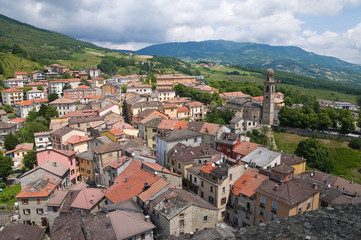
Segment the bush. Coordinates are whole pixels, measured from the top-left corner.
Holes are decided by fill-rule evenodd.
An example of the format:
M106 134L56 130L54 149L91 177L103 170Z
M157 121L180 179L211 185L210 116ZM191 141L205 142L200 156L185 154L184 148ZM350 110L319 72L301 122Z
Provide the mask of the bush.
M361 139L353 139L349 142L348 146L353 149L361 149Z
M0 182L0 188L4 189L6 187L6 183L4 182Z

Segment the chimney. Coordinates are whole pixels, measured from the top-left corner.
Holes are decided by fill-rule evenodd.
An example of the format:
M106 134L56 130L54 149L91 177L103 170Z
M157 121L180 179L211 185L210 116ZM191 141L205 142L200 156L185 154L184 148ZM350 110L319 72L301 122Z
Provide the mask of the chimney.
M280 185L276 184L273 190L276 191L278 191L279 186Z
M312 186L313 189L317 189L317 184L313 183Z
M124 180L124 182L127 182L128 180L127 176Z
M57 167L57 163L55 162L53 162L53 166L56 167Z
M94 200L94 198L90 198L90 203L93 204ZM95 212L94 214L96 214Z
M258 173L256 173L255 176L255 178L258 178Z
M97 213L93 213L94 220L97 220Z
M144 222L150 223L150 216L148 215L146 215L144 220L146 221Z

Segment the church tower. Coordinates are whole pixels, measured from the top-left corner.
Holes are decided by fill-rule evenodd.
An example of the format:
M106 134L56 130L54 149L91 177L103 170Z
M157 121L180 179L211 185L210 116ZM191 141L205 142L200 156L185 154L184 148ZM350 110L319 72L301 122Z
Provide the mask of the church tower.
M266 74L266 79L264 83L264 92L263 101L262 120L262 124L266 125L270 125L273 124L274 118L274 100L275 90L274 71L271 69L267 69Z

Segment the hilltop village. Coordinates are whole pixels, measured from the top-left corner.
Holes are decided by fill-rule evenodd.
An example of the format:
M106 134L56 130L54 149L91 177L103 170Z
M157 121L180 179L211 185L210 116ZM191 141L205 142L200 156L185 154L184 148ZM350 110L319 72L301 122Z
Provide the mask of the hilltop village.
M16 196L16 212L11 214L1 225L0 239L121 239L200 239L233 238L238 229L340 204L361 202L361 185L323 172L306 168L307 159L270 149L263 145L254 143L246 133L255 129L264 131L279 124L279 113L284 105L284 94L275 90L277 79L272 69L268 69L265 74L263 96L252 97L239 91L220 93L216 88L205 85L203 76L188 76L180 74L157 75L155 87L145 83L145 75L114 76L105 79L99 69L92 68L70 71L68 67L52 64L45 71L25 72L15 72L13 79L4 80L6 88L1 93L4 109L0 111L1 121L0 126L1 132L0 145L4 150L3 158L11 159L11 171L24 171L14 181L20 182L21 190ZM192 88L202 93L209 93L213 100L222 102L218 106L180 97L176 93L175 88ZM206 122L206 115L215 110L231 112L232 118L227 125ZM334 108L358 108L345 103ZM70 74L72 78L56 79L64 73ZM12 140L14 136L22 139L22 143Z

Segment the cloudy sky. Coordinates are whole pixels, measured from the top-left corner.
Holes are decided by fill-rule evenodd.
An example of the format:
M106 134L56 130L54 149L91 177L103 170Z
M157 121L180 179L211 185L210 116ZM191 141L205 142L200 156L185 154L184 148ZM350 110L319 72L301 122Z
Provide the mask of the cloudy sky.
M15 19L38 27L63 33L76 38L94 43L107 48L136 50L149 45L168 42L196 41L222 39L240 42L254 42L280 46L289 45L297 46L309 51L324 55L334 56L349 62L361 64L361 0L0 0L0 13Z

